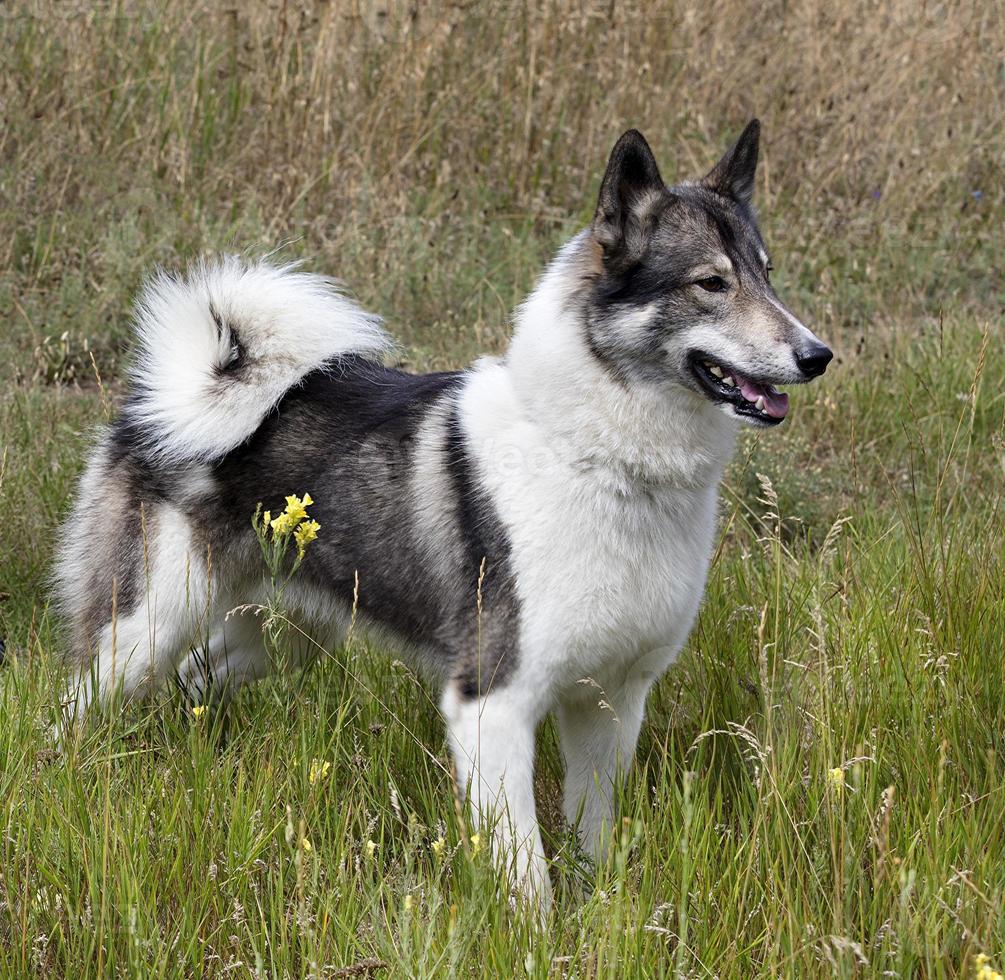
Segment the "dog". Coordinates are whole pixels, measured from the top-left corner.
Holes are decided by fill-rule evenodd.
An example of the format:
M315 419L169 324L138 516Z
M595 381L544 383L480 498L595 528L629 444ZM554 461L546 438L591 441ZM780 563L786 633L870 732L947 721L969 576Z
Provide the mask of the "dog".
M563 246L517 311L508 351L463 370L417 375L383 366L390 344L380 324L327 279L295 268L230 257L196 264L181 278L158 273L141 293L136 312L137 352L120 418L104 430L90 458L61 537L56 583L75 671L64 706L72 717L119 692L129 698L175 675L201 699L223 701L273 667L258 618L229 612L268 599L269 581L251 517L259 506L279 514L285 496L310 493L317 532L282 598L293 612L338 644L355 621L398 644L437 682L458 782L478 822L493 827L495 849L525 893L549 900L549 879L535 812L533 778L535 726L554 711L566 765L564 811L586 849L601 859L611 837L613 788L633 754L648 692L683 647L699 610L716 532L717 491L740 425L774 428L788 416L788 397L774 386L804 383L822 374L833 354L777 297L770 282L770 263L752 206L760 127L755 119L704 178L667 187L645 137L631 129L612 148L592 223Z

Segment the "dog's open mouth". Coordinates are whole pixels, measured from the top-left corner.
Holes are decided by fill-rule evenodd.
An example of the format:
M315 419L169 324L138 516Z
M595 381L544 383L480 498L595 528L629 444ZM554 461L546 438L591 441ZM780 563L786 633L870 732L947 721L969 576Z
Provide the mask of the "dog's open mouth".
M690 357L690 368L705 393L716 403L729 403L736 414L755 420L765 425L777 425L787 416L789 402L788 395L777 390L773 385L748 378L726 365L718 362L703 353L697 352Z

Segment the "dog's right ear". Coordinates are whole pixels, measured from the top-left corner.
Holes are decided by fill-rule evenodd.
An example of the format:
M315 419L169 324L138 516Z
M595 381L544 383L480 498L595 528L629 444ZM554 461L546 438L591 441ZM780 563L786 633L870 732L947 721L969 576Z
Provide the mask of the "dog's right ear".
M651 149L642 134L633 129L623 134L613 148L601 187L592 227L595 238L603 248L605 264L614 270L626 269L641 258L648 243L657 206L667 192Z

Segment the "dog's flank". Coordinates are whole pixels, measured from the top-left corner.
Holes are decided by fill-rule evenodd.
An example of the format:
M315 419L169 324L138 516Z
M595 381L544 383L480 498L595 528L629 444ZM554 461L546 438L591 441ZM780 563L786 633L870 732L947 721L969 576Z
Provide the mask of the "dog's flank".
M286 493L310 491L321 530L284 598L327 644L339 643L352 616L412 654L438 684L459 779L481 820L498 820L498 841L525 886L546 895L549 883L532 801L534 729L546 712L555 711L566 761L565 814L598 856L609 836L614 780L634 751L647 692L684 644L700 604L714 539L717 489L741 422L767 428L783 421L790 406L775 384L801 383L823 372L831 353L779 300L769 282L770 263L751 205L759 130L754 122L704 179L668 188L642 135L626 132L611 154L592 224L562 248L516 315L514 335L504 358L479 360L470 370L417 376L384 367L376 359L387 343L378 323L319 277L233 258L198 265L186 279L155 278L139 302L137 364L120 420L105 432L92 456L63 534L57 581L79 675L70 692L71 711L116 690L135 695L174 672L201 697L225 698L272 666L256 621L227 611L267 598L251 516L259 504L276 512Z

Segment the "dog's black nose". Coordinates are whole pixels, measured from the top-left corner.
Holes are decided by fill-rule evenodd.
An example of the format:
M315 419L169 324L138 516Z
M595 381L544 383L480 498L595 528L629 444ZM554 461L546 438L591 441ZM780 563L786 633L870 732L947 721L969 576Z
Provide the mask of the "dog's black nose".
M818 342L809 347L796 353L796 362L801 371L809 378L814 378L824 373L833 356L832 351L826 346Z

